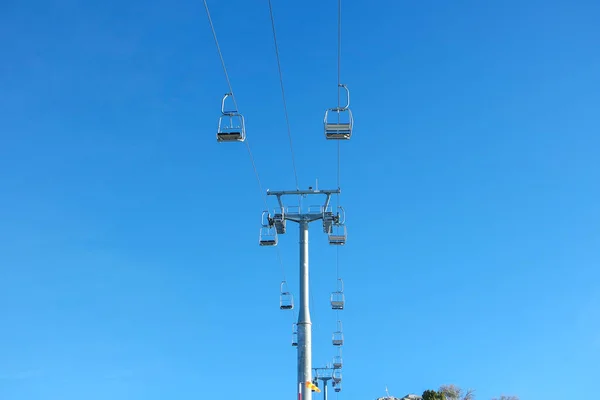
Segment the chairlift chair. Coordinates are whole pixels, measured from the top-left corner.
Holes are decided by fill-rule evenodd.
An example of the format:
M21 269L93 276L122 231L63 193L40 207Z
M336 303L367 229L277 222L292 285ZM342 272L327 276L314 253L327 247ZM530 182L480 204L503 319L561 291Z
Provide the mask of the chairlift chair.
M219 118L217 137L217 142L243 142L245 139L245 125L244 118L236 109L232 110L225 110L225 105L226 99L232 95L232 93L226 93L222 100L221 115Z
M344 341L342 329L342 322L338 320L337 322L338 324L338 330L332 334L332 344L335 346L342 346Z
M329 244L332 245L345 245L347 236L347 230L345 225L341 224L333 224L330 229L328 236Z
M337 385L341 383L342 379L342 373L341 369L334 369L332 375L332 379L334 383L335 384Z
M285 310L293 309L294 305L293 299L293 295L289 292L286 290L284 290L284 287L287 287L287 282L283 281L280 286L280 309Z
M344 107L340 107L330 108L326 110L324 118L324 128L326 139L350 139L353 127L353 118L351 110L349 109L350 99L349 90L345 84L341 84L338 86L346 90L347 102Z
M343 362L341 354L338 355L333 358L333 368L336 369L341 369L343 365Z
M293 324L292 341L292 346L298 346L298 339L297 324L295 323Z
M334 222L330 226L328 234L328 237L330 245L345 245L347 236L347 231L345 223L345 211L342 206L337 206L340 210L334 218Z
M341 278L338 278L339 283L339 287L337 291L331 293L331 298L330 300L332 309L335 310L344 310L345 298L343 291L343 282Z
M267 226L263 226L260 230L259 239L259 246L276 246L278 242L277 232L275 228Z
M343 361L341 357L342 356L335 356L334 359L333 364L333 368L336 369L341 369L343 365Z

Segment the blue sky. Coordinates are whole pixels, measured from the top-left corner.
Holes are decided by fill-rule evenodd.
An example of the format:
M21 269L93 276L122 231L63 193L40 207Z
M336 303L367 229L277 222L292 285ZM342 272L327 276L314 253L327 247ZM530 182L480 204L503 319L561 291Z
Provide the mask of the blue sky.
M295 225L280 239L281 271L276 250L257 246L263 200L244 144L217 144L215 132L221 97L228 90L202 2L132 1L109 2L41 1L3 2L0 6L0 378L0 398L9 400L62 399L203 399L226 395L235 398L281 399L294 397L296 353L290 345L293 314L278 309L279 284L284 276L297 294L298 234ZM338 399L373 399L384 394L386 384L394 395L417 393L449 383L477 390L478 399L517 393L524 400L585 397L595 388L600 354L600 157L599 3L590 1L412 2L377 0L368 2L343 1L342 81L349 84L356 124L352 140L341 144L341 203L347 211L348 244L339 251L339 269L345 283L343 390ZM273 4L300 187L336 187L337 144L323 139L322 112L336 103L336 2L309 0L299 4L274 0ZM264 189L294 189L295 183L281 97L267 1L208 1L240 110L246 117L248 139ZM335 289L336 253L316 224L310 230L314 367L331 361L335 312L328 308L329 293Z

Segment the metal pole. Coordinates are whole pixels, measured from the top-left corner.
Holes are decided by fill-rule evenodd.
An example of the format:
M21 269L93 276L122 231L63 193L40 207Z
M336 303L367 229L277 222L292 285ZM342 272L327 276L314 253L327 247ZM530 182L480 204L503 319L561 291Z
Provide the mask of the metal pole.
M312 390L306 387L306 382L312 382L311 372L312 368L311 333L311 325L309 307L309 269L308 248L309 244L308 239L308 226L309 222L305 220L299 221L300 233L300 307L298 321L298 382L300 385L302 393L302 400L312 400Z
M324 386L323 390L324 392L324 400L327 400L328 391L327 386L327 380L323 380Z
M308 227L310 222L321 220L331 225L333 221L333 213L326 211L329 205L332 194L339 194L342 190L314 190L310 187L309 190L273 191L267 190L267 196L276 196L282 212L278 218L279 223L269 216L269 227L275 226L278 234L284 234L285 230L281 220L298 222L300 230L300 290L299 313L297 325L297 358L298 364L297 368L298 396L299 400L312 400L312 390L306 387L306 382L312 382L312 355L311 324L309 308L309 252ZM325 204L319 212L314 212L303 213L301 206L297 213L283 213L284 206L281 197L285 195L326 195ZM345 233L342 238L345 240ZM327 221L324 220L327 215Z

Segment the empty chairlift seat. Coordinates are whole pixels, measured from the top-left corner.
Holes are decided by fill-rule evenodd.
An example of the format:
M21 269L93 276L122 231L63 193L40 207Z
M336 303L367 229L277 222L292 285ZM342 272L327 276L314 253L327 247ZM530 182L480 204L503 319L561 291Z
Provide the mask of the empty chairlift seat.
M335 356L333 360L333 368L336 369L341 369L343 365L343 362L341 354L336 356Z
M294 305L293 299L293 295L291 293L287 291L287 284L284 280L281 284L280 289L280 309L285 310L293 309Z
M333 389L334 387L335 392L340 392L342 388L342 373L341 369L334 369L332 376L333 384L332 382Z
M217 135L217 142L243 142L245 139L245 125L244 118L234 107L234 110L225 110L225 105L226 99L233 95L230 93L226 93L222 100L221 115L219 119Z
M292 341L292 346L298 346L298 339L297 324L295 323L293 324Z
M278 241L276 229L273 227L263 226L260 231L259 238L259 246L276 246Z
M338 384L341 383L342 379L342 371L339 369L334 369L333 374L332 372L332 377L334 384Z
M342 346L343 344L343 338L342 325L341 321L338 321L338 330L332 334L332 344L335 346Z
M330 231L328 237L330 245L345 245L347 236L347 230L345 224L334 224L330 227Z
M345 139L350 139L353 128L353 116L351 111L349 108L350 100L348 88L344 84L340 84L339 87L345 89L347 97L347 104L343 107L340 106L326 110L324 120L324 127L326 139L332 139L336 140Z
M330 300L332 309L335 310L343 310L344 308L345 299L343 291L343 282L341 278L338 278L338 290L334 292L331 293L331 298Z
M332 309L337 310L343 310L344 308L344 293L340 292L333 292L331 295L331 303Z

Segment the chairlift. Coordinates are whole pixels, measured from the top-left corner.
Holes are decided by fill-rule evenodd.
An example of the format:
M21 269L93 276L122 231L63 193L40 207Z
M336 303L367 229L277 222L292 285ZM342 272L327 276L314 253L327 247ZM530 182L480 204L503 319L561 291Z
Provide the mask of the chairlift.
M278 240L276 229L274 227L264 226L260 228L259 241L259 246L277 246Z
M329 228L328 237L330 245L345 245L347 236L347 230L345 224L345 213L344 209L340 206L337 207L341 210L334 218L334 221Z
M342 373L341 369L334 369L332 375L332 385L335 391L336 392L340 392L342 388Z
M293 300L293 295L289 292L287 290L287 285L286 281L282 281L281 285L280 286L280 309L285 310L293 309L294 305ZM283 290L285 286L286 290Z
M341 369L343 365L343 361L341 355L337 355L339 356L335 356L333 360L333 368L336 369Z
M343 282L341 278L338 278L339 284L338 290L336 291L331 293L331 298L330 300L332 309L335 310L344 310L345 298L343 291Z
M292 346L298 346L298 339L297 324L295 323L293 324L292 341Z
M349 109L350 99L349 90L345 84L339 84L339 87L345 89L347 98L346 106L327 109L325 113L324 122L324 127L326 139L350 139L353 127L353 118L351 110Z
M338 330L332 334L332 342L334 346L342 346L343 344L342 322L338 320L337 322L338 326Z
M332 374L332 378L333 382L336 386L341 383L342 379L342 373L341 369L334 369Z
M347 230L345 225L341 224L333 224L330 229L328 236L329 244L332 245L345 245L347 236Z
M343 365L342 355L341 352L341 348L338 348L339 352L338 351L338 355L334 356L333 361L333 368L336 369L341 369Z
M238 113L237 109L231 110L225 110L225 102L228 97L233 96L232 93L228 93L223 96L221 111L222 114L219 118L217 137L217 142L243 142L245 139L245 126L244 117Z

